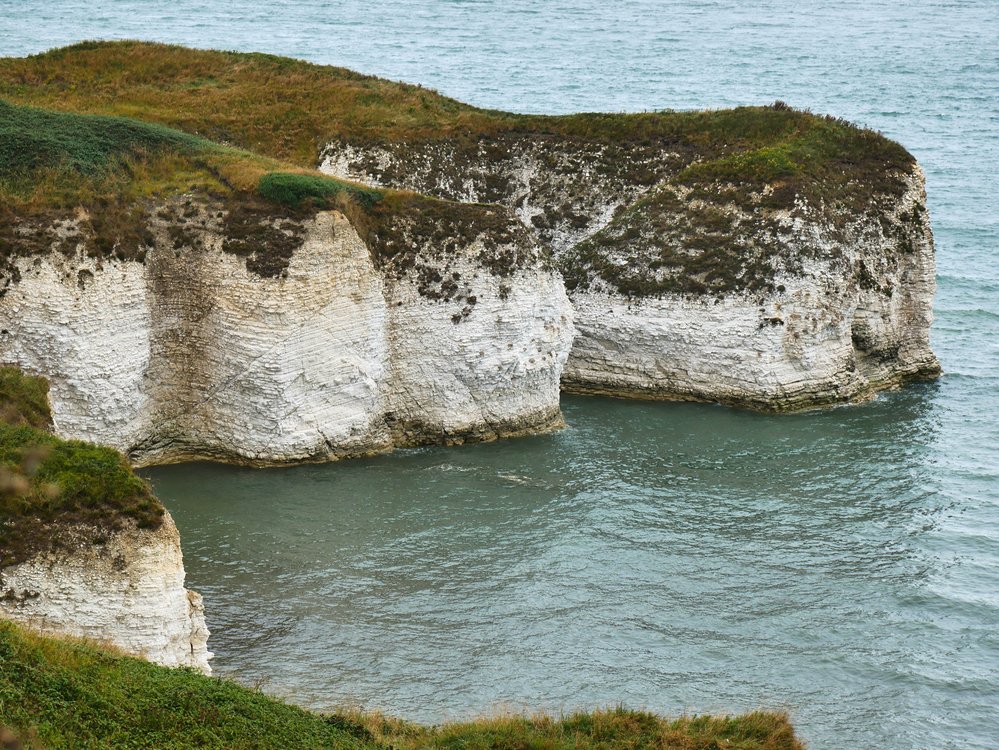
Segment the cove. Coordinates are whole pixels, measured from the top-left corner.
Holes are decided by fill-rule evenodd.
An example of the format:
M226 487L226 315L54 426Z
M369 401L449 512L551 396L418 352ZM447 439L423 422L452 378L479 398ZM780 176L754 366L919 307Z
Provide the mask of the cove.
M981 617L980 605L959 600L957 581L945 581L949 542L955 539L946 494L934 490L933 466L941 439L940 385L923 385L887 395L866 405L777 417L711 406L563 397L568 429L551 435L454 448L423 448L339 463L257 471L203 463L145 470L182 532L189 585L206 597L215 671L318 710L357 704L428 722L471 716L495 708L557 711L622 703L668 713L788 709L806 740L820 746L911 747L917 730L944 719L947 707L964 699L947 676L988 674L976 648L956 650L968 637L934 619L943 607L960 619Z

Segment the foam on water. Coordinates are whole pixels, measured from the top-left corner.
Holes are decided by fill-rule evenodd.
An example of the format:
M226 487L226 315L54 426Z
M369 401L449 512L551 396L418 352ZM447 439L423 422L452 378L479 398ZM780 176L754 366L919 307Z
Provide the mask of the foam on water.
M704 406L566 400L570 429L556 436L462 449L427 449L341 465L258 472L206 466L176 467L150 472L183 532L191 586L205 592L217 669L320 708L351 700L429 722L503 706L558 709L624 703L665 712L787 707L811 748L995 748L999 742L999 269L999 17L994 0L689 1L353 0L118 1L0 0L0 55L21 55L88 38L137 38L285 54L430 86L477 105L536 112L711 107L782 100L870 125L907 145L927 170L929 205L938 244L939 284L933 342L947 375L938 383L892 394L869 405L801 416L765 417Z

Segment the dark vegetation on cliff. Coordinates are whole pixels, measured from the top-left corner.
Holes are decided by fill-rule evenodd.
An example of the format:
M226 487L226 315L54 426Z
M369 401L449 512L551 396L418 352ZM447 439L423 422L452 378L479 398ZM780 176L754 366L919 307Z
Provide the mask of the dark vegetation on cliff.
M111 449L83 442L60 440L45 429L51 422L47 400L47 385L43 379L24 375L16 367L0 367L0 492L0 568L21 562L35 554L80 542L79 531L87 528L85 543L98 543L128 523L144 528L156 528L162 523L163 507L152 494L148 484L134 473L122 455ZM5 594L0 584L0 597Z
M13 276L12 258L56 250L71 256L81 243L89 256L141 260L154 241L148 215L155 201L186 192L223 198L233 207L263 205L277 219L321 206L342 196L371 203L381 195L332 178L288 171L285 165L162 126L130 119L49 111L0 102L0 271Z
M506 717L426 727L370 713L316 715L223 679L206 677L189 669L170 669L115 654L88 644L37 637L12 624L0 622L0 726L7 724L19 734L28 750L83 750L89 748L255 749L296 750L325 748L339 750L593 750L802 750L785 715L758 712L734 717L693 717L669 721L648 713L620 709L573 714L565 717Z
M414 265L416 257L457 251L483 234L483 264L495 272L509 273L527 258L498 247L504 240L518 238L525 247L534 245L524 232L510 233L508 217L494 207L453 204L405 192L373 190L158 125L122 117L55 112L0 101L0 294L17 272L12 262L17 257L57 251L71 257L82 246L89 256L142 261L155 242L152 213L167 220L174 249L200 249L192 196L215 203L225 210L223 250L247 257L248 268L262 276L281 276L303 236L302 225L320 209L337 208L346 212L368 243L377 262L394 264L404 270ZM163 204L181 194L189 196L174 216ZM404 249L399 241L401 225L408 227Z

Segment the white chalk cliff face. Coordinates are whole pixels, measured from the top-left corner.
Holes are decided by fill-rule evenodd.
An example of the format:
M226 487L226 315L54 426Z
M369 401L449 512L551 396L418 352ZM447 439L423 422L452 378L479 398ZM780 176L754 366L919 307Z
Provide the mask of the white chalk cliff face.
M0 360L48 378L55 430L62 437L84 439L121 449L138 465L204 458L259 465L332 459L384 451L395 445L487 439L559 427L559 377L573 337L572 313L561 280L524 236L491 244L514 253L519 261L497 273L483 266L485 237L474 237L450 251L446 262L435 256L425 238L412 237L408 264L390 260L376 264L375 256L341 212L323 211L296 223L254 218L289 245L275 267L255 224L238 240L230 236L225 207L196 199L149 212L152 241L143 261L90 257L75 238L84 231L67 223L71 250L16 258L17 273L0 300Z
M354 145L337 140L325 148L318 168L331 175L458 200L489 201L507 205L553 249L567 284L578 332L561 379L565 391L632 397L713 401L766 410L791 410L865 399L880 390L939 375L940 367L928 344L935 282L933 238L925 208L924 176L917 165L897 178L898 193L871 191L868 202L848 208L796 200L790 209L768 208L767 195L741 195L735 186L720 183L696 194L669 178L683 166L680 155L645 144L599 144L533 135L500 136L459 146L447 141Z
M776 217L786 230L783 241L796 261L792 268L779 267L765 287L720 295L669 292L653 296L625 298L609 284L597 280L571 292L579 333L563 376L563 387L569 391L655 398L714 401L766 410L792 410L839 402L861 400L911 380L937 376L940 367L928 344L935 284L932 236L925 215L922 173L910 176L906 192L882 216L890 231L869 217L859 217L838 232L824 217L804 203ZM911 217L915 211L921 218L904 227L900 217ZM624 264L629 261L610 252L610 259ZM900 232L905 250L898 248Z
M438 436L440 442L450 443L524 435L556 429L564 425L559 405L560 379L573 337L572 313L560 276L551 270L536 268L520 271L507 280L482 271L468 256L454 259L448 265L449 272L471 280L475 292L472 307L463 301L450 305L423 296L411 275L386 283L390 327L391 369L386 397L390 424L396 445L427 443L426 436Z
M71 549L40 553L24 562L0 570L0 617L20 622L45 635L84 637L111 644L127 653L167 666L188 666L210 674L207 630L201 595L184 588L185 574L177 528L168 514L157 530L130 528L114 533L97 545L93 540L99 529L77 528L79 543Z

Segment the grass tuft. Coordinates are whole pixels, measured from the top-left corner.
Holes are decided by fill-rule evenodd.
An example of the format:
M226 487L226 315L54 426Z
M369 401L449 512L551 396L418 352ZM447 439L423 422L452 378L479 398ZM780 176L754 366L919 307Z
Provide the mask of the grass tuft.
M381 192L360 186L350 184L333 178L317 175L280 172L271 172L261 176L258 187L259 195L272 202L297 207L307 202L318 204L328 204L329 200L340 195L348 195L364 206L371 206L384 196Z
M32 174L35 170L51 168L93 175L121 166L129 159L167 149L196 151L212 146L199 138L158 125L117 117L58 113L30 107L16 106L0 100L0 179L9 179Z
M349 750L671 750L802 750L785 715L757 712L735 717L689 717L673 720L622 708L560 717L499 717L427 728L374 713L353 712L324 716L313 714L223 679L206 677L190 669L169 669L105 651L89 644L38 637L13 624L0 622L0 721L30 740L29 750L129 748L296 750L310 748Z

